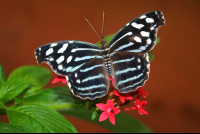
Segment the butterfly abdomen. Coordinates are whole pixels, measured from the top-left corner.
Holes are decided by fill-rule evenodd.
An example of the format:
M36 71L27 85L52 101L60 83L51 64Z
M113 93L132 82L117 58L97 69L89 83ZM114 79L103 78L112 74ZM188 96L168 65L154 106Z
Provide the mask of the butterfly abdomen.
M108 75L111 76L112 69L111 65L110 56L109 52L110 54L110 49L107 47L102 47L101 50L102 56L104 60L106 66L106 70ZM106 44L105 46L107 46Z

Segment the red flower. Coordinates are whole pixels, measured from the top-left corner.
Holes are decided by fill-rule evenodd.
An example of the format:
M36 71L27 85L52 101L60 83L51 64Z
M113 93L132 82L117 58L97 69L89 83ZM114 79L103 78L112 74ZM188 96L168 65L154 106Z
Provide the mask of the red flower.
M139 114L143 115L141 114L149 114L142 108L147 105L147 101L140 101L139 95L138 94L136 101L133 103L136 105L130 108L125 108L124 111L132 110L136 110L137 109L139 113Z
M125 101L125 99L130 100L132 100L134 98L127 93L125 95L124 93L120 93L116 90L113 92L115 96L119 96L120 99L123 104Z
M66 78L63 76L57 76L52 82L52 83L56 83L60 81L62 81L62 83L66 84L67 82L66 83Z
M114 78L110 77L110 81L111 81L110 87L113 86L114 88L114 84L113 79Z
M113 103L109 98L107 101L107 105L102 103L96 104L96 105L100 110L104 111L100 116L99 120L100 122L105 120L109 117L110 122L115 125L115 116L114 115L119 113L121 111L117 108L113 106L115 105Z
M148 93L141 88L138 88L137 90L141 96L143 96L145 99L147 94L148 96Z

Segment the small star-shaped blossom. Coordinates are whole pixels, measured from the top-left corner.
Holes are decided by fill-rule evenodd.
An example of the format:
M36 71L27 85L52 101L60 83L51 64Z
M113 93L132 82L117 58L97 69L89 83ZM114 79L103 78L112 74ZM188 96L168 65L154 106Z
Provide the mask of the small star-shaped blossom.
M62 83L66 84L67 82L66 83L66 78L63 76L57 76L52 82L52 83L56 83L60 81L62 81Z
M143 115L144 114L149 114L142 108L147 105L147 101L140 101L139 95L138 94L136 101L133 103L136 105L130 108L125 108L124 111L132 110L136 110L137 109L139 113L139 114Z
M146 94L147 95L149 94L141 88L138 88L137 90L142 97L146 98Z
M124 103L126 98L126 100L132 100L134 98L127 93L123 94L125 93L120 93L116 90L112 93L116 96L119 96L121 102Z
M115 105L113 103L109 98L107 101L107 104L103 104L103 103L96 104L96 105L99 109L103 111L99 118L99 120L100 122L106 120L108 117L110 121L110 122L115 125L115 116L114 115L119 113L121 111L117 108L113 106Z

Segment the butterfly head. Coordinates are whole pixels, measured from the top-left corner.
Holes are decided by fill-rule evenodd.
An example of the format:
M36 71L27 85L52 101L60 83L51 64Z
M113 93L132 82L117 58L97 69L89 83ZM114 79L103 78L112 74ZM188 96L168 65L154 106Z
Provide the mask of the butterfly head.
M103 39L103 36L101 36L101 41L100 42L101 46L107 45L106 44L106 40Z

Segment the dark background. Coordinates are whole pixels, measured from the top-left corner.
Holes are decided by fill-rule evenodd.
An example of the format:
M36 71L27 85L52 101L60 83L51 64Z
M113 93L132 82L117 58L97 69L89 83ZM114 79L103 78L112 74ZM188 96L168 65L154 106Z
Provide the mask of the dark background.
M40 46L51 42L63 40L78 40L96 43L99 39L85 20L83 16L87 16L100 35L101 33L102 15L103 9L106 9L105 32L105 36L116 32L125 24L132 19L140 15L153 10L159 10L163 12L166 20L166 26L160 28L158 34L162 41L159 44L153 51L155 58L151 65L150 79L146 83L143 89L150 93L146 99L149 103L145 108L149 115L140 116L137 111L126 112L139 119L149 126L155 132L200 132L200 115L199 96L200 92L199 87L199 77L200 71L199 67L200 33L200 0L142 0L138 1L132 0L0 0L0 61L5 69L7 75L16 68L25 65L37 65L34 55L34 50ZM79 132L109 132L109 131L93 124L73 117L66 116L72 122ZM55 84L50 83L46 87L64 86L61 83ZM0 121L8 122L6 116L0 116ZM52 72L52 81L57 75ZM40 65L50 69L45 63Z

